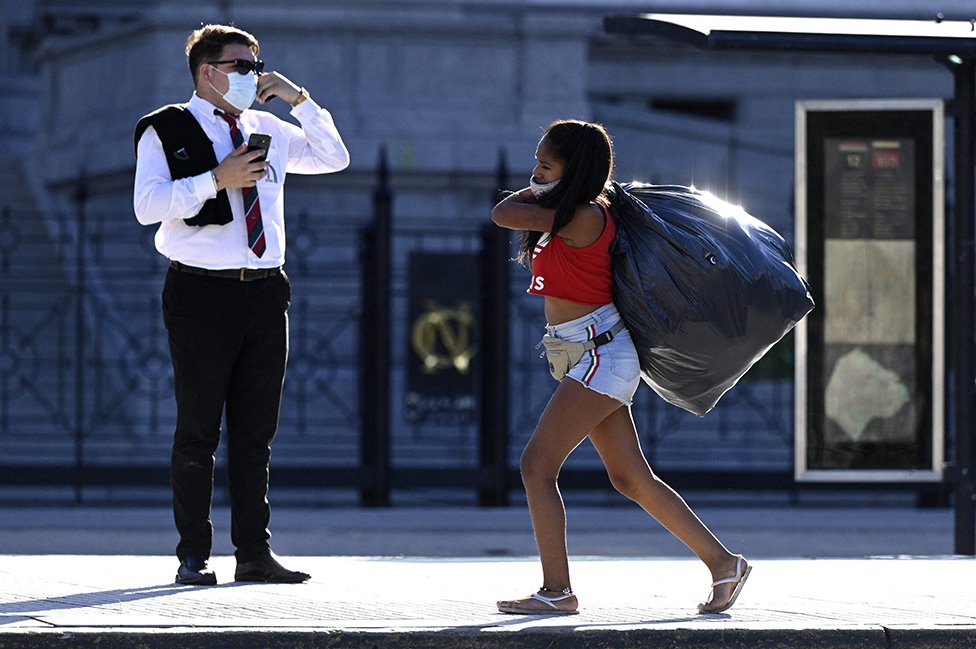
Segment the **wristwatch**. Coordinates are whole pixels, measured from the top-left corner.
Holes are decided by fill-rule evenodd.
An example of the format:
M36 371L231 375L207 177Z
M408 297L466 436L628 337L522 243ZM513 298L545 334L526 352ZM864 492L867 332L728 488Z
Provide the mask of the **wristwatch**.
M311 98L307 90L302 86L300 89L300 94L298 98L292 103L292 107L296 107L303 102Z

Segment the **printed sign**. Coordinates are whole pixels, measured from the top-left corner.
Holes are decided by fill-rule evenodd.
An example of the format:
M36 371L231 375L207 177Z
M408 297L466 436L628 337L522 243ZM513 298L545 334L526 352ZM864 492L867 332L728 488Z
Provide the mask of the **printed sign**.
M422 253L411 253L409 269L409 315L407 381L405 416L408 422L459 423L472 423L477 417L476 373L474 362L476 358L480 292L477 260L466 254Z
M797 264L810 282L818 307L797 329L796 476L798 480L845 481L932 481L940 479L943 455L944 367L942 344L944 323L943 202L943 112L941 100L800 102L797 107Z

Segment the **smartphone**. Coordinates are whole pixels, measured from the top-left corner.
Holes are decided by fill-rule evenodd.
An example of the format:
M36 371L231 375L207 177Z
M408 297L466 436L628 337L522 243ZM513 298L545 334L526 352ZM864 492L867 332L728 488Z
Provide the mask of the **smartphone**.
M247 147L247 151L250 152L257 150L261 150L265 153L256 160L266 160L271 140L271 136L266 134L260 134L256 133L249 136Z

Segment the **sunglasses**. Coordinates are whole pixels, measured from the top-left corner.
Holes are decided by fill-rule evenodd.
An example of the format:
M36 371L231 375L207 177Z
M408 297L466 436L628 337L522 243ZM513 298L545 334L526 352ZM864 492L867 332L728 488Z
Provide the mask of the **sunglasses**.
M263 73L264 67L264 62L261 60L254 61L245 59L234 59L232 60L221 60L207 62L212 65L227 64L233 64L236 72L242 75L246 75L253 71L257 74Z

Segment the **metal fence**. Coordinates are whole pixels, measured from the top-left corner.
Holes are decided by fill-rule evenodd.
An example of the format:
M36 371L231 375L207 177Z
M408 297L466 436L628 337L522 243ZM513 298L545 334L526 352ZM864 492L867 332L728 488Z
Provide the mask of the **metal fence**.
M167 487L170 442L175 421L171 365L159 301L166 264L152 246L153 229L140 226L131 215L89 211L83 195L75 214L43 214L3 209L0 221L0 485L68 485L80 501L88 488L116 485ZM501 359L496 359L487 381L504 369L501 419L491 433L484 418L455 423L406 420L403 406L406 365L410 360L407 314L407 260L414 251L483 253L486 239L481 224L421 229L389 223L389 292L379 297L388 303L388 393L382 403L364 403L364 310L371 302L367 243L377 215L345 216L300 213L289 218L288 272L292 282L290 354L278 436L274 444L273 483L320 492L327 487L362 489L364 503L385 504L384 491L422 486L464 487L475 492L491 484L517 487L518 457L554 386L535 347L544 324L540 301L524 294L528 275L513 264L500 280L507 305ZM658 472L677 485L716 488L730 486L787 487L791 482L793 426L792 352L788 339L777 346L706 418L697 418L663 402L644 386L638 391L633 412L647 457ZM569 486L609 489L596 452L586 443L571 456L562 479ZM387 437L372 437L368 420L381 410L389 417ZM311 225L328 221L328 237ZM484 504L505 504L498 493Z

